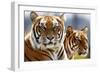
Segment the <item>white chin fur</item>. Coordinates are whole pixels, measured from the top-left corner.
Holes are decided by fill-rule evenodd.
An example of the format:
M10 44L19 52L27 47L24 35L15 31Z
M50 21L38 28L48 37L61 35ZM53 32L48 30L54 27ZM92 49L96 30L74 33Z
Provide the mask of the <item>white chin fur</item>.
M50 49L55 48L55 46L53 45L46 45L46 46L42 44L40 46L41 50Z
M51 45L47 45L46 48L53 48L54 46L52 43Z
M57 45L52 44L46 45L46 46L42 44L40 44L40 48L44 50L45 49L50 49L57 48L61 48L63 45L60 43L55 44Z

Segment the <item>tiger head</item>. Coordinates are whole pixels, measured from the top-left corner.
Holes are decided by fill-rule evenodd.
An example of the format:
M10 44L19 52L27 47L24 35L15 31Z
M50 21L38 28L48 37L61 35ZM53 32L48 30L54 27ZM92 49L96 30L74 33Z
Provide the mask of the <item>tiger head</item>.
M36 13L33 11L30 13L30 17L32 22L32 27L31 32L32 32L31 36L32 38L32 42L34 42L36 48L40 48L41 47L41 43L44 47L48 48L51 48L56 46L60 46L62 42L63 35L64 29L64 24L63 15L59 16L40 16Z
M72 39L73 48L76 44L78 48L77 49L77 53L82 56L87 56L89 48L88 43L88 39L87 35L88 29L87 27L82 28L84 29L79 30L75 30L70 26L69 25L66 32L66 34L67 32L66 37L71 38L72 35L73 41ZM70 40L71 40L71 39L70 38ZM76 48L75 49L76 51Z

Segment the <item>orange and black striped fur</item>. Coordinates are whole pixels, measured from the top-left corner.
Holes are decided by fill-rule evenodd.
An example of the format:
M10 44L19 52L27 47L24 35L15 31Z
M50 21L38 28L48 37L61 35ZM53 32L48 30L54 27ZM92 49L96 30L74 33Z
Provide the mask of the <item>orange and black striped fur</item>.
M25 36L24 47L24 61L35 61L50 60L59 60L66 59L65 51L63 45L63 40L64 28L64 24L63 15L59 16L40 16L36 13L33 10L30 14L30 16L32 23L32 27L30 33Z
M81 30L74 30L73 27L69 26L68 25L66 32L66 34L64 42L64 48L65 48L68 59L73 59L75 54L78 53L78 54L83 56L87 56L88 52L88 48L89 50L88 45L88 39L87 34L88 28L86 27Z

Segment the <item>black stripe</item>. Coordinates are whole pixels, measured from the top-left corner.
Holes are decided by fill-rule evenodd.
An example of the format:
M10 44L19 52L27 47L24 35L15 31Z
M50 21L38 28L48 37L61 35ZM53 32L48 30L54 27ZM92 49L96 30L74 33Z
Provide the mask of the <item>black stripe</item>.
M60 38L60 34L58 34L58 38Z
M60 37L59 44L61 42L63 35L63 31L62 29L61 39Z
M47 54L41 53L46 56L52 60L54 59L50 58L52 57ZM42 50L43 52L48 53L47 51ZM51 53L51 52L50 51L50 53Z
M63 57L64 51L64 49L58 58L59 59L61 59Z
M77 49L75 48L74 50L74 47L78 46L76 45L78 44L74 45L70 48L75 51Z
M57 56L59 56L60 52L61 54L62 49L63 48L61 48Z
M73 56L72 55L69 49L66 49L66 51L68 59L72 59Z
M76 45L73 45L73 43L75 43L74 39L72 38L75 36L72 35L69 39L69 44L72 51L75 50L72 48ZM72 46L71 48L71 43L72 45Z
M25 45L29 48L30 48L27 42L25 42Z
M34 34L33 32L36 42L40 44L39 39L38 41L39 37L36 37L36 34L34 28L33 30ZM38 36L39 36L39 35L38 34Z
M67 40L69 41L68 44L68 46L69 44L68 49L74 50L70 48L72 47L71 46L72 40L71 42L72 37L71 37Z
M68 49L69 48L71 48L71 43L73 47L72 41L70 39L68 43L69 45ZM73 50L72 48L71 50Z
M27 57L25 53L26 58L30 61L33 61ZM35 57L33 58L39 61L41 60ZM25 44L28 48L29 49L30 48L27 43Z
M46 56L50 59L53 60L49 55L41 53L42 54ZM41 60L36 57L33 58L39 61ZM27 43L25 45L29 48L30 48ZM41 50L44 52L48 53L48 52ZM31 60L27 57L29 60L29 61Z
M54 51L51 49L47 49L49 52L50 54L51 52L52 56Z

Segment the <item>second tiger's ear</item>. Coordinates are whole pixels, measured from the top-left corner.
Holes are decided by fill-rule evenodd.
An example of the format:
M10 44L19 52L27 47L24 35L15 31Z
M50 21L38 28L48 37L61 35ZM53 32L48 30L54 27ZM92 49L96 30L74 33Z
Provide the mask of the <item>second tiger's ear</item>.
M73 33L73 29L72 26L68 26L66 32L66 36L68 36L66 37L71 36L69 35Z
M38 14L36 12L32 11L30 14L30 17L32 21L36 19L37 16L38 18Z

